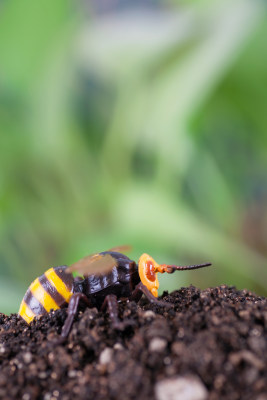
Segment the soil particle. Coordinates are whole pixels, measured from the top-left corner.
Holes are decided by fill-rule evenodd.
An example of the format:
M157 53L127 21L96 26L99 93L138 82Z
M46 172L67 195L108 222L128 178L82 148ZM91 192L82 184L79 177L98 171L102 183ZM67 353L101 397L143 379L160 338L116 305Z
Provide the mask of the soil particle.
M162 308L149 304L144 298L137 304L133 302L123 302L119 304L120 317L132 323L123 331L117 331L112 327L107 313L99 312L95 308L82 310L78 313L68 339L63 343L59 343L60 333L67 314L66 309L51 312L34 320L29 326L16 315L6 316L0 313L0 399L47 400L91 399L96 400L106 399L117 400L139 399L146 400L213 400L220 399L265 400L267 393L266 359L267 349L266 337L267 325L266 299L255 295L246 290L238 291L234 287L222 286L201 291L194 287L183 288L170 294L164 292L163 299L173 304L173 308Z
M156 384L155 389L156 400L205 400L208 398L208 394L207 390L203 384L198 377L190 376L192 377L181 377L173 379L166 379L161 381Z
M167 341L165 339L159 338L153 338L149 344L149 350L153 352L154 351L158 352L162 352L166 349L167 345Z
M113 353L112 349L110 348L105 348L101 353L99 359L99 363L104 365L110 363L112 361Z

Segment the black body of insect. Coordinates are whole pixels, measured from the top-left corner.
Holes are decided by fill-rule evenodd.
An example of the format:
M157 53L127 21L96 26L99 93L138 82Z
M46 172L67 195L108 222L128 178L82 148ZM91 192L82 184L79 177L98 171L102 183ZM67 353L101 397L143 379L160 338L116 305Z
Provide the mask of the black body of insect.
M188 266L181 266L158 264L147 254L142 255L137 264L119 251L128 250L127 246L120 246L104 252L94 254L86 257L69 267L63 266L50 269L32 283L26 293L20 306L19 315L29 324L35 316L43 314L53 309L63 308L68 302L68 315L61 332L63 338L67 337L69 333L80 302L89 307L96 307L100 310L108 309L112 324L115 329L124 329L127 324L118 318L118 300L129 299L138 302L143 293L151 303L166 307L170 304L157 299L159 285L157 273L172 273L177 270L198 269L212 264L208 263ZM74 278L71 273L75 271L83 275Z

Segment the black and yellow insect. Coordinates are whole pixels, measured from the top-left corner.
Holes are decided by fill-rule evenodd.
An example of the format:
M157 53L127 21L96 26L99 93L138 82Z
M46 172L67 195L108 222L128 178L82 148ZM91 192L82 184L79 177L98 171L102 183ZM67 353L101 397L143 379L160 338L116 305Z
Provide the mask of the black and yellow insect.
M35 316L42 315L53 309L55 310L61 308L68 303L73 293L73 282L74 280L71 274L65 272L67 268L66 266L61 266L59 267L51 268L48 270L41 276L34 280L28 289L20 305L19 314L27 323L31 322Z
M63 307L68 304L68 315L61 332L63 338L68 336L80 301L89 307L96 307L100 310L108 309L114 329L124 329L128 322L118 320L118 300L128 299L138 301L143 293L151 303L166 307L168 303L157 300L159 284L157 273L172 273L178 270L198 269L212 264L208 263L188 266L179 266L156 263L154 259L147 254L142 254L137 264L119 251L129 250L128 246L120 246L107 251L88 256L80 260L69 267L65 266L50 268L41 276L34 280L28 289L22 301L18 314L29 324L35 317ZM75 271L84 276L75 277L71 274Z

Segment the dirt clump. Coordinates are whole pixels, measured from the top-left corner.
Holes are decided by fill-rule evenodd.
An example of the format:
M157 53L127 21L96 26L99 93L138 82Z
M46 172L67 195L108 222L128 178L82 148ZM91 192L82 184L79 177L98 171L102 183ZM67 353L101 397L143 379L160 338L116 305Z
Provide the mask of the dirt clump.
M66 309L51 312L34 320L29 326L16 315L6 316L0 313L0 399L15 399L30 400L34 399L55 400L82 399L105 400L109 399L120 400L134 399L151 400L209 400L222 399L262 400L267 399L267 378L266 365L267 345L266 341L267 319L266 299L255 295L247 290L240 291L223 285L219 287L207 289L202 291L192 286L178 290L170 294L164 292L163 299L173 304L173 308L160 308L150 304L144 298L137 304L133 302L122 302L119 307L121 319L128 319L133 322L122 333L113 329L107 313L91 309L80 310L66 343L59 343L61 329L66 317Z

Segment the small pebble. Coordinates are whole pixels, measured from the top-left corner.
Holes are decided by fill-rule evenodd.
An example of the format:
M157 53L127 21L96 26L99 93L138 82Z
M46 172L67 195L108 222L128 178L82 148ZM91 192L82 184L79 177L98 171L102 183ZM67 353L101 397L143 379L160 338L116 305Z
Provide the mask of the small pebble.
M73 370L70 370L68 373L68 377L71 378L75 378L77 375L77 371Z
M32 354L29 352L27 352L23 354L23 359L26 364L27 364L31 363L32 359Z
M167 345L167 341L166 340L162 338L156 337L157 338L153 338L149 344L149 350L152 352L162 352L166 349Z
M181 377L166 379L161 381L156 384L155 389L156 400L205 400L208 398L208 394L207 390L203 384L198 377L191 376L193 377Z
M103 350L100 355L99 360L100 364L104 365L110 363L110 362L112 359L113 354L113 350L111 348L107 348Z
M145 311L143 315L145 319L150 319L155 318L156 314L151 310L146 310L148 311Z
M115 343L114 347L113 345L114 350L124 350L124 348L121 343Z

